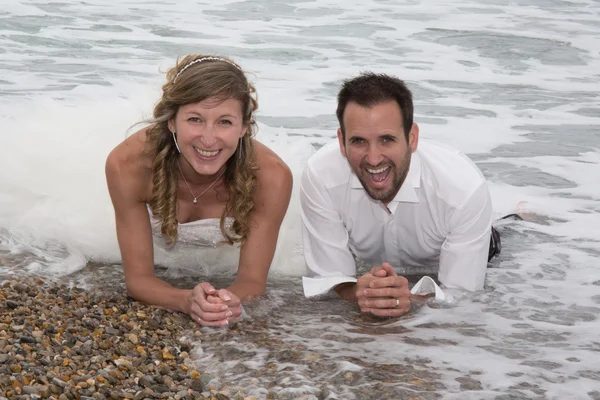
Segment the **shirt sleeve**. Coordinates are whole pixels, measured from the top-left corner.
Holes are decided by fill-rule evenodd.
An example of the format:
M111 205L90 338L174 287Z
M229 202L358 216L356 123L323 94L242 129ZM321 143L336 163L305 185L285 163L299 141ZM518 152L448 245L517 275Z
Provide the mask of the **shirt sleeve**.
M483 289L487 268L493 212L489 191L485 181L471 196L464 206L451 212L448 218L449 234L442 246L440 256L439 273L438 277L441 283L447 287L463 289L474 291Z
M349 248L348 233L340 216L336 210L330 194L325 188L317 173L307 164L302 174L300 190L300 212L302 220L302 232L304 253L307 269L307 276L303 277L304 295L308 297L326 294L336 285L346 282L356 282L356 264Z

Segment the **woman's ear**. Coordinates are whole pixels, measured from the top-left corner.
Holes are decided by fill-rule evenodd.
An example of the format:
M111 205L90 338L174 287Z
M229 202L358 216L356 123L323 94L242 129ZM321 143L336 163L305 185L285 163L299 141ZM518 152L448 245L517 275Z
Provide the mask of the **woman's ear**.
M249 128L250 124L254 123L254 121L252 120L245 124L244 123L240 136L241 139L246 134Z

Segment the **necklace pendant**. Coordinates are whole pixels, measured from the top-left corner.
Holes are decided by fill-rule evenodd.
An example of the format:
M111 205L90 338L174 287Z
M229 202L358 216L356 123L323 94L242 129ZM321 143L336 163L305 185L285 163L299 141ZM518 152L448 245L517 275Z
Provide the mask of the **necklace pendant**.
M196 197L193 199L193 203L196 204L197 204L198 201Z

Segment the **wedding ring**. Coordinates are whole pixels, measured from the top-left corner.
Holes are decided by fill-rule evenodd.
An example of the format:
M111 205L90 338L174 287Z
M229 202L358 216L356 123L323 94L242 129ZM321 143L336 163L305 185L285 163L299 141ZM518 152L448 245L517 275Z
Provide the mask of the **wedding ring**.
M399 299L396 299L396 306L395 306L397 309L400 305L400 303Z

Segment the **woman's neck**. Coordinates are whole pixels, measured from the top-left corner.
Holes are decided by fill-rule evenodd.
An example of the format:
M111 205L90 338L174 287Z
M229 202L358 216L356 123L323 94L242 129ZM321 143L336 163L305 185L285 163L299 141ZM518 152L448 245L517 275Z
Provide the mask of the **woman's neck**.
M200 187L212 184L223 175L223 173L226 167L226 164L221 167L215 174L207 175L198 174L184 157L181 154L178 159L179 166L178 170L188 184L193 187Z

